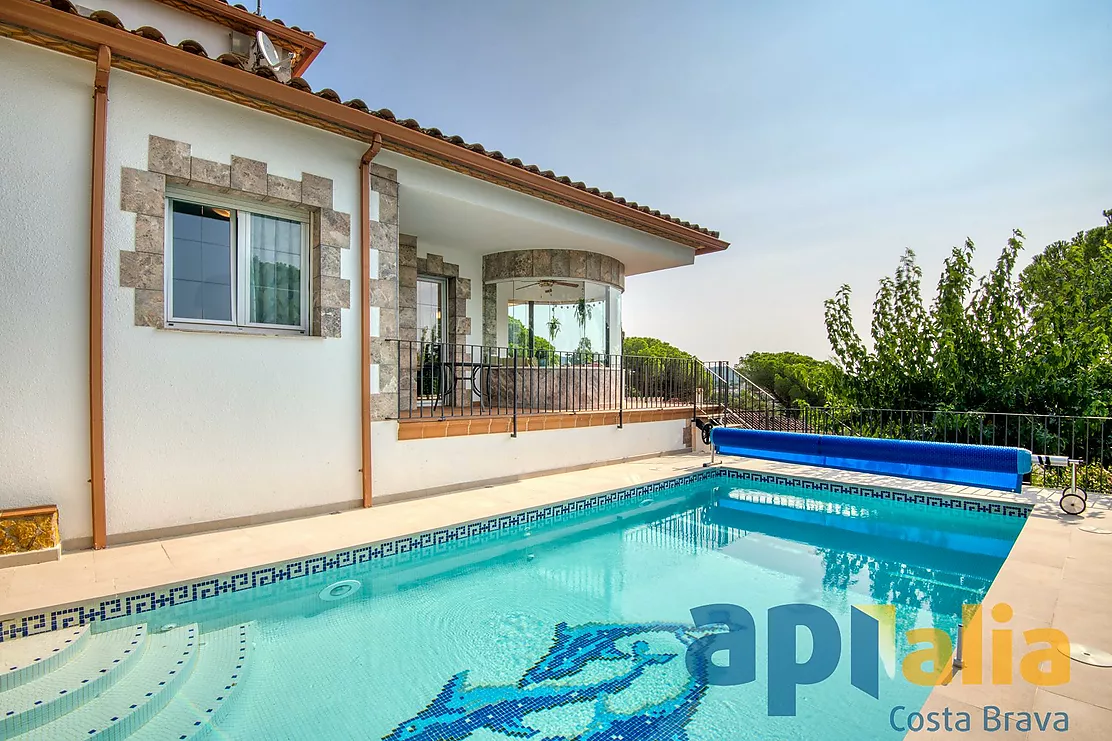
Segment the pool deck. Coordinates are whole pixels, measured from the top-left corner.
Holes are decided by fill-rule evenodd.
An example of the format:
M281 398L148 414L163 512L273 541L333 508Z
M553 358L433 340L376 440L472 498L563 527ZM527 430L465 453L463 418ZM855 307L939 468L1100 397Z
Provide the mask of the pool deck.
M678 454L529 479L329 515L66 554L58 561L0 569L0 618L41 611L45 608L74 604L318 554L668 478L699 470L708 457L700 454ZM986 628L1010 627L1016 636L1015 661L1026 651L1021 631L1039 626L1063 629L1072 641L1112 651L1112 535L1082 531L1083 525L1112 530L1109 498L1093 498L1084 517L1059 516L1056 492L1031 488L1017 494L739 458L726 458L724 466L761 472L971 498L1032 504L1032 513L984 601L988 606L1007 601L1016 613L1005 627L986 620ZM1079 740L1112 738L1112 670L1071 662L1071 682L1059 687L1037 688L1019 680L1010 685L962 685L960 680L934 689L923 710L965 710L974 717L970 732L909 733L907 738L936 737L1027 739L1062 737ZM1070 717L1070 732L985 732L981 727L981 709L991 704L1009 712L1065 711Z

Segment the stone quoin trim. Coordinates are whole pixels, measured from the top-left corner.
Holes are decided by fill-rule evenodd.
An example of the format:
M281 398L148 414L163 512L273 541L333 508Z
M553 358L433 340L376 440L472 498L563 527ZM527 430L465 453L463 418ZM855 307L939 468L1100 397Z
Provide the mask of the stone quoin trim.
M399 339L417 341L417 280L419 275L445 279L447 283L447 307L449 318L447 344L464 344L472 330L472 320L467 311L467 303L472 294L471 279L461 277L459 265L443 261L443 256L431 253L423 258L417 257L417 238L402 234L399 245L399 254L401 265L399 273Z
M368 300L371 310L371 365L372 369L371 408L372 421L380 421L396 417L398 404L398 344L392 340L398 338L399 316L398 307L400 260L399 247L399 210L397 170L371 163L371 190L378 195L378 220L367 224L370 231L370 254L364 257L370 261L371 275Z
M192 157L190 144L150 135L148 150L148 171L124 167L121 172L121 210L136 214L134 251L120 250L120 286L134 289L134 322L136 326L162 328L165 324L164 278L166 246L165 212L166 186L170 185L298 209L308 215L310 235L310 335L335 339L341 336L341 310L351 307L351 281L341 276L341 250L351 247L351 215L333 210L333 183L331 179L307 173L298 181L268 174L266 163L232 155L230 165Z

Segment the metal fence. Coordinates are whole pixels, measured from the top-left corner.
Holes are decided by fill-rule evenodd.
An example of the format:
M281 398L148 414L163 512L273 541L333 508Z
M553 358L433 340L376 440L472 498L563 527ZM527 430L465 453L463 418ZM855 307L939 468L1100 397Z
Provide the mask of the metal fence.
M713 380L699 361L692 359L610 355L581 351L567 352L504 347L397 340L398 418L402 420L502 416L571 412L615 411L622 415L629 410L680 408L691 408L693 415L707 397L714 395Z
M1112 491L1112 418L961 411L823 407L788 407L725 362L704 362L694 359L600 354L582 350L570 352L535 349L397 340L398 419L402 420L510 416L516 434L518 416L565 412L617 412L616 422L621 427L627 411L689 408L692 416L713 419L714 423L757 429L1028 448L1032 453L1080 459L1079 484L1088 491ZM1032 484L1058 488L1067 486L1068 470L1049 468L1034 471Z
M1026 448L1036 455L1065 456L1083 461L1079 469L1079 485L1088 491L1112 491L1112 417L1097 417L965 411L803 407L799 408L782 408L777 411L795 420L797 431L815 433ZM1068 485L1068 470L1063 468L1036 468L1031 483L1052 488L1063 488ZM763 427L763 429L783 429L783 427Z

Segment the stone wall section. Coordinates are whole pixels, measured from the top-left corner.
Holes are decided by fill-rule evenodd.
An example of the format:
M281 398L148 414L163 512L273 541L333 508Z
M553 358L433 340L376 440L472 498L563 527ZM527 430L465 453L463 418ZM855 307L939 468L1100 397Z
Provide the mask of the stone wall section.
M399 339L414 341L420 339L417 334L417 276L441 278L447 282L448 337L443 340L449 344L463 344L472 331L472 318L468 315L467 302L471 297L472 284L470 278L461 277L459 265L445 262L443 256L431 253L423 258L417 256L418 244L417 239L409 235L401 235L399 246L399 253L402 266L399 275Z
M308 213L310 234L311 335L333 339L341 336L341 310L351 307L351 281L340 274L341 250L351 247L351 215L333 210L333 183L331 179L303 172L301 181L269 175L266 163L232 155L230 165L192 157L190 144L153 136L149 137L148 170L121 168L121 209L136 214L134 251L120 250L120 286L134 289L134 322L136 326L160 328L165 324L166 186L173 185L297 209Z
M370 238L370 253L363 258L370 260L371 276L368 299L372 318L371 359L372 367L371 411L373 421L397 418L399 381L398 377L399 297L399 274L406 270L399 248L399 194L396 170L371 163L371 189L377 194L379 203L378 220L369 222Z
M488 283L484 282L482 290L483 336L483 346L488 347L497 347L497 314L498 310L497 293L497 284L492 282Z
M608 256L586 251L559 249L532 249L489 254L483 257L483 283L517 279L579 279L605 283L624 290L625 266L621 261Z

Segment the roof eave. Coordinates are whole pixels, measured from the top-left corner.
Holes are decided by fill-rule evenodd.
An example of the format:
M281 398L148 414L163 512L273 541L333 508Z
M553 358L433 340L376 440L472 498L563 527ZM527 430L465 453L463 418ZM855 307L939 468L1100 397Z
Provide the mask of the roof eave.
M297 64L293 69L293 74L301 76L325 46L325 42L306 32L271 20L218 0L156 0L156 1L190 14L220 23L243 33L252 34L258 30L262 30L281 46L289 48L298 54Z
M91 59L101 44L113 49L113 66L217 97L361 141L370 141L379 133L387 149L491 182L694 248L696 255L725 250L730 244L710 235L515 166L402 125L244 71L125 31L30 2L0 3L0 22L15 28L3 35ZM19 28L32 32L19 34Z

